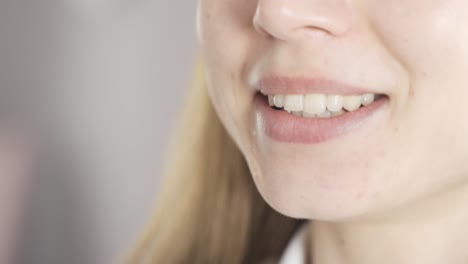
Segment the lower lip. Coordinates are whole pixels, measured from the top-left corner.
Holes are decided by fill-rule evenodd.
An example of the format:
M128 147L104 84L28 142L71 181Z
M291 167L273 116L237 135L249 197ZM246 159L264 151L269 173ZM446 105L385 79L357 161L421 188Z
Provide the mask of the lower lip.
M346 112L342 115L329 118L304 118L290 114L283 110L276 110L269 106L267 97L261 94L257 93L255 99L257 120L265 134L274 140L287 143L316 144L328 141L354 131L363 126L368 119L375 114L385 108L389 101L388 97L383 97L369 105L358 109L352 112Z

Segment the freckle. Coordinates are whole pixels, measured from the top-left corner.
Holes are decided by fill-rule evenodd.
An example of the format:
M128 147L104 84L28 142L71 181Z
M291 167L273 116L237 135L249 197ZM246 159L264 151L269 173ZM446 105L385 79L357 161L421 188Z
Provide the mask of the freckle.
M321 185L324 189L329 190L331 187L329 183L325 182L321 183Z
M356 194L355 198L356 196L356 199L360 199L363 198L364 194L364 192L365 191L361 190Z
M364 165L367 170L369 167L369 161L365 161Z
M409 95L410 97L414 97L415 93L414 88L410 88Z
M345 241L344 238L340 238L339 241L341 245L345 245Z
M378 152L377 157L380 157L381 158L386 156L386 151L384 150L380 150L382 151Z

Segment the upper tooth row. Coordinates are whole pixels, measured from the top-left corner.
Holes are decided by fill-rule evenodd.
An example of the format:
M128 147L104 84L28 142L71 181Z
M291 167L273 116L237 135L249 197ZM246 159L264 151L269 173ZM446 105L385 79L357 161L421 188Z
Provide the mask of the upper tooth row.
M353 111L357 109L362 105L366 106L372 103L375 99L375 94L368 94L347 96L337 95L313 94L301 95L295 94L293 95L269 95L268 99L270 106L274 106L281 108L289 112L296 111L302 111L311 114L321 114L327 110L331 112L340 112L343 108L349 111Z

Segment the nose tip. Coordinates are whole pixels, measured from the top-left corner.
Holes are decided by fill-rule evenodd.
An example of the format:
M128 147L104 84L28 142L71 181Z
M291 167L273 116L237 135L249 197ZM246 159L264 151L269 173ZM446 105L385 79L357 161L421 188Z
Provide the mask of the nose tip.
M261 33L270 35L275 38L282 40L287 40L294 37L294 35L312 31L321 31L328 34L337 36L345 33L351 28L352 18L352 14L346 0L259 0L253 22L255 29Z

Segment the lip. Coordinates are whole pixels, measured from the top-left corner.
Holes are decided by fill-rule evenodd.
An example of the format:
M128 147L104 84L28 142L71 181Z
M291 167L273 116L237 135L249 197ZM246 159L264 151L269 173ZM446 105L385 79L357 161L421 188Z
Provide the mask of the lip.
M388 96L384 96L367 106L358 109L352 112L346 112L341 115L329 118L304 118L290 114L283 110L276 110L269 106L267 96L257 93L255 97L256 117L256 121L262 131L269 137L280 142L306 144L319 144L358 130L371 120L378 112L382 112L388 104L389 100Z
M379 92L370 90L365 88L337 81L324 78L312 78L314 79L303 77L289 77L272 74L260 79L254 86L256 90L265 95L288 94L297 94L320 93L342 95L356 95L370 93L378 94Z

